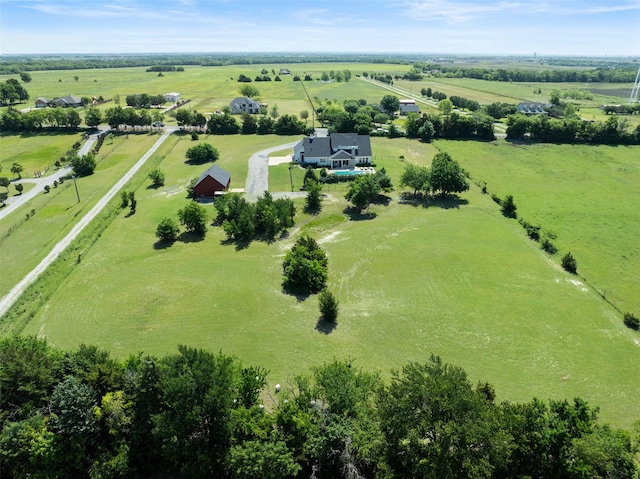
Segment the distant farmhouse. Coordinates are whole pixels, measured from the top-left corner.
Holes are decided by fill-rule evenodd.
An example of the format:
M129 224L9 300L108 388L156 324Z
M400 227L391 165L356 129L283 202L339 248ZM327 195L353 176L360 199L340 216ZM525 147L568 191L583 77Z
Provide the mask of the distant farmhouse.
M181 97L180 93L174 92L170 92L172 93L167 93L163 94L163 96L166 102L175 103L179 102L181 98Z
M261 104L255 100L251 98L247 97L238 97L230 102L230 108L232 114L242 114L240 113L256 114L260 113L261 109Z
M325 137L318 137L311 135L294 146L293 163L328 167L332 169L353 169L356 165L371 164L372 153L369 135L361 135L354 133L333 133Z
M279 72L280 75L291 75L291 71L290 70L285 68L281 68Z
M421 111L419 107L415 102L415 100L409 99L400 100L400 115L406 116L409 113L420 113Z
M75 96L71 94L67 96L60 98L56 98L52 100L49 100L43 97L39 97L35 102L35 108L42 108L50 106L55 107L61 107L65 108L69 107L74 108L83 106L81 98Z
M210 198L228 189L230 184L230 173L215 165L213 165L200 176L194 187L194 198Z
M548 112L544 109L552 107L552 104L543 103L537 102L522 102L517 105L517 111L523 113L527 115L542 114L548 114Z

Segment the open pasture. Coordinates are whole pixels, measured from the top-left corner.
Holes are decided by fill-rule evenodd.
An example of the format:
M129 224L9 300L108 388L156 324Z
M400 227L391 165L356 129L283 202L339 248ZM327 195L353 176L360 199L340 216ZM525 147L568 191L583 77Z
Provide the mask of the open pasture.
M343 196L330 191L319 216L302 214L303 201L297 200L299 215L291 237L271 244L255 241L245 247L225 243L223 230L212 226L202 242L185 236L169 247L157 247L154 228L164 216L176 217L176 211L186 203L177 170L181 161L179 140L158 153L159 167L169 172L166 187L137 189L138 211L131 217L121 212L23 331L45 335L54 345L70 349L81 342L96 344L120 357L142 350L156 355L175 350L177 343L238 355L246 364L258 364L271 370L270 381L285 384L291 376L332 358L351 358L367 369L389 370L411 360L424 361L433 352L467 369L473 381L483 379L495 384L499 400L580 396L601 407L603 419L623 427L640 414L636 399L640 391L635 365L640 356L636 335L623 326L619 316L593 291L578 284L526 238L519 225L502 217L491 199L474 188L460 198L425 207L399 203L394 193L391 203L371 206L375 218L348 214ZM284 254L299 234L312 234L329 253L329 287L341 301L337 327L331 330L319 324L316 296L298 299L281 292L281 266ZM392 159L380 161L393 171ZM392 139L386 150L395 153ZM213 206L208 204L210 218L215 214ZM428 163L427 155L416 155Z
M639 276L640 264L640 197L637 192L640 181L640 146L603 146L532 144L520 144L501 141L491 143L444 141L437 141L436 145L456 158L476 181L486 181L489 193L494 193L501 197L512 194L518 207L517 214L533 224L540 224L544 229L557 235L556 246L560 249L557 260L569 250L577 258L579 274L624 312L640 313Z

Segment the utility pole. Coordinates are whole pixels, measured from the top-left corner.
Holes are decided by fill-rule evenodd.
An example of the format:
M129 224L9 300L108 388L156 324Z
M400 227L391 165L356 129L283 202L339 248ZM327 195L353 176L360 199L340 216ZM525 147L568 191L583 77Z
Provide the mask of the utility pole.
M291 188L291 192L295 191L293 190L292 173L292 168L293 166L291 162L289 165L290 180Z
M75 175L72 175L72 180L73 178L76 193L77 197L77 201L79 204L80 200L79 194L77 186L76 179Z

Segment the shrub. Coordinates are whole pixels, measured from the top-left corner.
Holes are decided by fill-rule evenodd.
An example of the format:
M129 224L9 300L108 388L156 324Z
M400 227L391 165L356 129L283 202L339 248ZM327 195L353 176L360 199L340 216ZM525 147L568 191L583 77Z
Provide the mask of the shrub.
M152 181L152 185L155 187L159 187L164 185L165 183L165 174L160 170L156 168L149 172L148 176Z
M540 241L540 232L541 226L537 225L533 225L529 223L521 218L519 221L522 226L525 230L527 234L532 240L536 241Z
M196 132L192 132L191 135L191 139L192 141L196 141L199 140L199 134Z
M491 197L494 202L499 205L501 205L502 201L496 194L492 194Z
M129 193L126 191L121 191L120 193L120 197L121 201L120 208L124 209L125 208L129 205Z
M181 224L185 227L187 231L204 237L207 229L206 225L208 220L207 210L202 206L194 201L191 201L183 208L178 211L178 216Z
M628 312L624 314L623 320L625 325L630 328L635 330L639 330L640 328L640 319L633 314Z
M573 274L577 274L577 263L575 259L569 251L568 253L564 255L561 261L562 268L569 272Z
M512 195L507 195L502 202L501 207L502 214L506 217L511 218L516 218L517 216L516 212L517 208Z
M179 233L179 228L175 221L169 218L164 218L158 225L156 231L156 236L160 241L167 242L173 242L176 240Z
M289 292L303 294L317 293L324 288L327 280L327 258L325 253L313 238L307 236L299 238L293 248L286 254L283 266L283 288Z
M338 310L338 302L332 293L325 289L319 294L319 307L321 315L323 320L330 322L334 322L337 320Z

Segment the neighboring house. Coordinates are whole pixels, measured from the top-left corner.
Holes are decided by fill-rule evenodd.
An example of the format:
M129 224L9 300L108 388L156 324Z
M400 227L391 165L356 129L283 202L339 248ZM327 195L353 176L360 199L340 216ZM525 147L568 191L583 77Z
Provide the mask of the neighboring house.
M333 133L325 137L310 136L302 140L294 146L293 162L304 165L312 165L334 169L353 169L357 164L371 164L372 153L369 135L359 135L355 133Z
M290 75L291 73L291 71L290 70L285 68L281 68L279 72L280 75Z
M400 100L400 115L406 115L409 113L420 113L421 111L419 107L415 102L415 100Z
M172 93L165 93L163 96L166 102L175 103L179 102L181 98L181 97L180 93L174 92L170 92Z
M232 114L242 114L240 113L256 114L260 113L261 109L261 104L255 100L251 98L247 97L238 97L230 102L230 108Z
M540 114L547 114L546 108L552 107L552 105L544 103L536 102L522 102L517 105L517 111L523 113L527 115Z
M54 99L49 104L53 106L66 108L69 107L74 108L82 106L82 99L71 94L67 95L69 96Z
M229 187L230 183L230 173L215 165L213 165L201 175L194 187L194 198L213 197L218 192L226 191Z
M41 108L49 106L50 102L50 101L43 97L39 97L35 102L35 107L37 108Z

